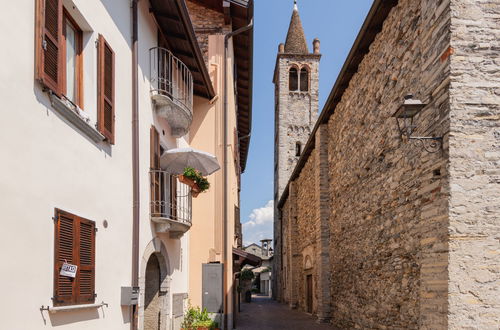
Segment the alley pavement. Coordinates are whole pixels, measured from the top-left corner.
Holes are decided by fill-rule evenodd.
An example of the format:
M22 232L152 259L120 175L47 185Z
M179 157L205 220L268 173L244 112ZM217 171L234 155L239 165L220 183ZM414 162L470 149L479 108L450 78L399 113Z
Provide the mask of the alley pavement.
M269 330L274 329L299 330L332 329L330 325L316 323L315 318L308 314L295 310L291 310L288 306L275 302L271 298L263 296L252 296L252 303L241 303L241 310L237 322L236 330Z

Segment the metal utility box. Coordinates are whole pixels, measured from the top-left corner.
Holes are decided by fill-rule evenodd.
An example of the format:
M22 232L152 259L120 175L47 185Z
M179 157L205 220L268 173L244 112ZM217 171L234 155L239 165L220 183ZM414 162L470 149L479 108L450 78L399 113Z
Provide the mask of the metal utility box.
M124 306L138 305L139 291L139 287L121 287L121 305Z
M206 308L209 313L223 313L223 264L211 263L213 264L202 264L202 308L205 309Z

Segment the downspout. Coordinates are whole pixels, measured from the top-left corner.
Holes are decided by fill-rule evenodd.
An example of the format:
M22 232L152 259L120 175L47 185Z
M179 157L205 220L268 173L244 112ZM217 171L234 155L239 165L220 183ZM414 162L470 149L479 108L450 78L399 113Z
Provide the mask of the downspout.
M224 240L223 259L227 271L228 260L227 241L228 214L227 210L228 206L228 175L227 171L228 163L227 147L228 143L228 85L227 81L228 79L228 60L227 56L229 39L236 35L243 33L253 28L253 18L248 25L240 28L225 35L224 40L224 99L223 122L223 147L224 145L223 154L223 197L223 230ZM227 276L224 276L224 314L227 315L228 302L227 295L227 289L228 285L227 280ZM224 329L228 329L227 317L224 317Z
M138 39L138 0L132 0L132 88L132 153L133 207L132 258L132 287L138 287L139 277L139 221L140 216L139 165L139 142L138 93L138 47L137 43ZM130 330L138 330L137 305L133 305L131 307Z

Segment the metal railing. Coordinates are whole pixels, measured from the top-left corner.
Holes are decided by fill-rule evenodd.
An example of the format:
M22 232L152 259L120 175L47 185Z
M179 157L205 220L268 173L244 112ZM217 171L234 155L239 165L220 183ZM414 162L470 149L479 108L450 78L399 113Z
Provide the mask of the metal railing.
M191 72L187 66L167 49L159 47L150 48L150 65L151 91L152 95L163 95L171 99L173 102L181 107L190 114L192 114L193 104L193 80Z
M182 223L190 226L192 222L192 205L191 188L178 180L176 176L161 170L150 170L150 188L151 192L150 211L152 218L162 218Z

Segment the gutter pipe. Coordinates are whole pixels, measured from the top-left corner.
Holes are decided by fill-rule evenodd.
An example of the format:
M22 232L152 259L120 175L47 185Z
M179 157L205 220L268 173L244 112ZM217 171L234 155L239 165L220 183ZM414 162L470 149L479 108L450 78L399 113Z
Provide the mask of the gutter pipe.
M228 182L228 175L227 171L228 163L227 147L228 143L228 85L227 81L228 79L228 60L227 56L228 50L229 39L237 35L245 32L253 28L253 17L251 22L246 26L240 28L225 35L224 40L224 99L223 122L223 144L224 148L223 153L223 186L223 229L224 241L223 258L226 269L227 272L229 262L228 261L227 233L228 211L227 213L228 203L228 190L227 186ZM224 276L224 314L227 315L228 300L227 297L227 289L228 285L227 280L227 276ZM228 329L228 324L227 317L224 317L224 329Z
M139 220L140 216L139 165L139 129L138 106L138 53L138 0L133 0L132 3L132 88L132 164L133 212L132 248L132 287L139 287ZM131 330L138 330L137 305L132 305L130 311L131 315L130 322L130 326Z

